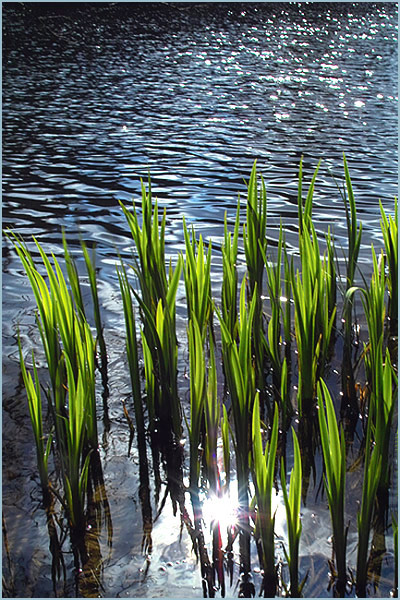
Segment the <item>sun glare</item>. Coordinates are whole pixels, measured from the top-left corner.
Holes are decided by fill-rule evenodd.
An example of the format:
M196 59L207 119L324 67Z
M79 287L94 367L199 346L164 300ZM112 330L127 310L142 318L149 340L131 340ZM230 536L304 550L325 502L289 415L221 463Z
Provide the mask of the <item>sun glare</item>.
M229 527L234 526L237 522L238 501L236 495L228 495L226 494L220 497L216 495L211 495L203 502L203 517L207 525L212 523L212 521L218 521L220 525L221 530L224 531Z

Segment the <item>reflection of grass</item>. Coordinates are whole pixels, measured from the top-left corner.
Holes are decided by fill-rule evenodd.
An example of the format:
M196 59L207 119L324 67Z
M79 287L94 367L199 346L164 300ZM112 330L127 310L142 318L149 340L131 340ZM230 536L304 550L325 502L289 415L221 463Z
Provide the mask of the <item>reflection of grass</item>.
M258 183L255 163L248 184L243 244L247 270L239 289L238 264L240 201L232 233L225 215L222 255L223 278L220 303L211 297L212 263L211 241L206 249L204 240L183 224L185 252L178 257L175 269L165 260L166 210L160 218L151 190L142 184L142 202L131 211L122 206L134 243L133 272L139 287L130 286L126 264L117 267L126 329L126 347L132 387L140 462L143 466L149 438L154 459L159 447L166 469L167 489L190 530L189 518L184 505L185 489L182 482L181 445L182 419L178 373L178 343L176 331L176 296L183 272L187 304L190 390L190 415L187 422L190 442L189 477L195 515L194 542L199 552L208 593L212 593L216 571L221 591L224 587L220 529L213 527L213 570L208 562L201 521L202 487L214 498L221 497L221 466L218 460L218 436L221 440L225 477L225 492L229 492L231 465L235 465L239 503L239 521L231 528L227 552L232 567L231 553L235 531L239 531L241 585L239 594L252 595L250 554L252 535L249 516L249 472L254 474L257 514L254 535L261 542L265 593L276 592L274 521L271 506L277 453L284 458L286 433L297 411L310 438L308 457L294 431L294 465L288 491L283 465L280 479L288 518L288 558L291 597L302 594L298 578L298 554L301 531L301 498L307 500L308 472L320 440L325 466L325 487L332 519L338 593L344 592L347 577L345 507L346 450L329 391L321 377L331 378L329 360L335 351L336 287L336 241L331 229L321 238L312 219L312 205L319 167L313 174L304 203L301 164L298 189L299 259L297 268L286 247L284 227L282 223L276 253L270 252L266 239L267 210L265 182ZM66 504L73 529L84 528L86 489L90 481L90 458L97 446L95 367L96 343L87 321L77 268L63 237L66 276L56 258L47 256L38 242L36 247L42 263L40 271L23 241L14 236L13 241L31 285L38 309L37 323L44 347L50 387L47 393L55 434L43 431L41 398L37 361L33 360L33 375L29 373L20 347L22 376L27 392L42 487L47 490L47 465L53 436L59 456ZM344 309L345 321L344 344L351 351L352 299L360 289L370 337L361 357L368 381L365 406L359 407L355 399L352 408L366 421L364 485L358 521L357 589L362 590L367 580L368 537L377 494L380 504L392 480L388 463L397 380L395 362L390 356L385 328L386 306L391 326L398 317L394 305L397 283L397 202L394 219L381 211L381 224L388 268L384 269L384 259L372 249L372 279L359 288L354 286L361 235L348 165L345 160L345 211L348 229L347 286ZM82 249L90 284L100 353L105 357L94 257L82 242ZM217 376L220 351L225 385L223 399L218 395ZM260 429L265 414L265 428L271 433L264 450ZM158 463L154 462L157 495L162 484ZM275 411L264 410L272 388ZM219 319L213 327L214 304ZM269 299L262 297L263 287L268 290ZM278 426L284 430L278 445ZM230 459L231 444L237 461ZM293 389L297 387L297 407ZM318 413L319 430L314 417ZM135 320L136 309L141 323Z

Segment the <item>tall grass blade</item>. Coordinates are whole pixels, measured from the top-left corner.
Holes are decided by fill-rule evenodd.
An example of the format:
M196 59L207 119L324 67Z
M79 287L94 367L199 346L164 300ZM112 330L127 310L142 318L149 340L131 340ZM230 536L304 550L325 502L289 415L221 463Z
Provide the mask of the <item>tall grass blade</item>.
M294 449L294 466L291 472L289 493L288 495L283 458L281 466L281 480L287 519L289 552L285 551L285 555L288 561L290 577L290 596L294 598L300 597L302 585L299 585L299 549L302 526L300 516L300 512L302 485L302 468L300 450L299 444L294 429L292 428L293 443Z
M324 481L331 517L333 532L333 545L335 554L337 571L337 590L340 595L344 595L347 581L346 568L346 558L347 528L344 523L345 488L346 476L346 454L344 434L341 429L340 437L332 400L325 382L321 379L318 384L318 417L320 429L321 441L325 467L325 474Z
M253 477L257 507L256 522L256 535L261 541L264 573L263 584L265 597L274 597L276 592L277 578L275 563L274 534L275 518L272 509L272 498L275 468L275 464L278 436L278 429L279 411L276 403L275 408L271 436L263 452L262 444L259 399L258 393L254 401L252 427L253 451Z
M42 419L42 404L39 378L33 352L32 355L34 379L25 367L20 338L18 334L18 345L19 349L21 370L26 391L32 428L35 440L37 463L45 504L49 501L48 461L51 449L52 437L51 433L48 437L46 445L44 443L44 437Z

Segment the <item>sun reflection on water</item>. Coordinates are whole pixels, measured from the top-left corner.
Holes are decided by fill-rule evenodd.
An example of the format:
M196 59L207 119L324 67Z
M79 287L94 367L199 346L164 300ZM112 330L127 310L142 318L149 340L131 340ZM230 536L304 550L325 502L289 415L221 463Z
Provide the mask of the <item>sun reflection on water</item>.
M206 528L212 525L213 521L219 523L221 531L224 531L237 525L238 519L238 501L237 494L232 490L230 494L225 493L221 495L211 494L204 500L203 507L203 516Z

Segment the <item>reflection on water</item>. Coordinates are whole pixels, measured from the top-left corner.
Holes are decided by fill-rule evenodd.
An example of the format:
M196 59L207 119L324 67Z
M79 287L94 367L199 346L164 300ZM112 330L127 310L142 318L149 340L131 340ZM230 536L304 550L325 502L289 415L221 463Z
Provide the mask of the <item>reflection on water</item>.
M16 325L20 324L25 355L41 344L34 322L34 303L22 268L5 240L3 244L3 385L3 501L5 541L4 572L9 595L34 597L55 595L52 568L56 570L57 593L70 596L89 588L102 596L129 597L202 596L201 577L190 537L168 497L159 518L155 518L165 491L164 470L160 469L159 499L153 486L154 464L146 502L150 499L153 551L143 549L143 490L139 484L140 458L134 445L128 459L129 429L121 407L121 399L131 400L124 354L122 307L115 268L117 251L129 260L132 244L118 200L129 201L140 192L139 178L151 174L154 194L167 209L166 252L174 258L183 249L182 214L206 238L213 239L213 291L219 297L224 212L233 220L238 192L243 192L255 157L267 183L269 219L267 233L272 248L278 239L280 218L284 219L287 243L293 254L297 245L297 172L301 154L307 181L321 157L314 211L318 233L332 224L338 244L346 246L346 224L336 183L342 184L342 151L347 154L364 234L359 263L370 266L370 243L380 240L378 198L391 210L397 179L397 23L395 3L324 3L302 4L268 3L197 4L188 5L124 3L75 5L3 4L3 223L24 236L35 234L50 253L61 254L61 226L65 227L74 254L79 234L88 242L97 242L99 288L109 352L109 432L99 422L104 483L98 482L88 540L96 565L89 563L77 578L69 541L61 524L41 508L29 420L17 362ZM316 498L321 472L311 481L303 514L304 544L300 546L302 577L309 570L306 594L329 597L326 558L331 553L329 517L325 499ZM184 283L178 290L178 327L182 333L180 375L187 369ZM355 565L356 516L359 481L348 492L352 507L348 563ZM385 595L392 585L388 561L382 561L377 595ZM281 496L277 496L277 540L286 540L285 518ZM204 529L206 533L220 501L204 505ZM233 483L228 511L221 501L221 514L230 522L235 510ZM256 556L252 556L256 586L261 587ZM381 532L375 528L376 548L382 547ZM83 284L84 298L91 296L88 284ZM386 544L389 557L393 546L387 534ZM102 415L102 397L97 404Z

